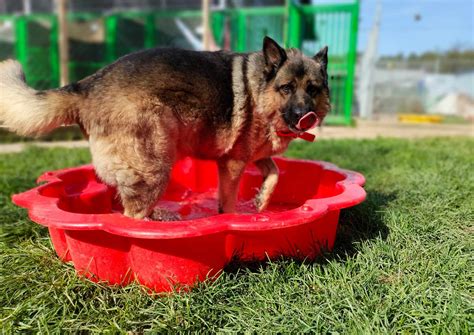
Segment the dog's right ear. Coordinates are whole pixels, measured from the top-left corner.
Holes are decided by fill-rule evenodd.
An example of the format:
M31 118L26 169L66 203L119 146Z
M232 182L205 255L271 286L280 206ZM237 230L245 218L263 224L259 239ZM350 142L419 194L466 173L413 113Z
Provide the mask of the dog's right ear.
M316 62L319 62L326 72L327 71L328 59L328 46L326 46L320 50L313 58Z
M265 60L265 72L267 75L267 77L272 77L287 59L287 55L284 49L279 46L274 40L267 36L265 36L263 42L263 53Z

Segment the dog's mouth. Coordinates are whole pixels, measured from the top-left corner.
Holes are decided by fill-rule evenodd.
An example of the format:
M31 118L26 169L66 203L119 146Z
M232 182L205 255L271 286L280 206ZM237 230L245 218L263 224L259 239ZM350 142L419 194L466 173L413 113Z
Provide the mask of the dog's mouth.
M311 111L302 116L298 121L296 125L292 125L290 122L286 124L287 130L281 130L277 131L278 136L282 137L299 138L311 142L313 142L315 138L314 134L307 132L309 130L315 127L320 126L324 118L325 114L318 113Z
M316 113L311 111L307 113L299 119L297 124L295 126L289 125L289 129L293 132L297 134L300 134L320 125L321 123L321 119Z
M309 112L304 115L304 116L300 118L297 125L296 126L297 129L304 131L306 131L314 127L319 123L319 119L315 112Z

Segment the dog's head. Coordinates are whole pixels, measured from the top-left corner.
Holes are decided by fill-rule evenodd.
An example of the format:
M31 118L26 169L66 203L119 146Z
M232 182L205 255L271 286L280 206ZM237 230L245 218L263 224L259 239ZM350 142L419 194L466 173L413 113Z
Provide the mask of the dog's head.
M300 133L320 124L330 109L330 104L327 69L328 59L328 47L325 47L312 57L305 56L298 49L283 49L271 38L265 37L263 43L264 72L265 86L262 97L265 105L264 107L267 112L276 113L275 119L278 130L290 130L296 133Z

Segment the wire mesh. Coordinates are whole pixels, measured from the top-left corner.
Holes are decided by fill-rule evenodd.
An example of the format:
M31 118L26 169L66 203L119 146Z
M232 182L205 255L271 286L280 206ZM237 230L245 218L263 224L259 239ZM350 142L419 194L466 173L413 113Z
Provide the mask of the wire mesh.
M70 16L68 23L69 45L69 80L72 82L77 81L95 72L108 63L106 60L107 52L107 46L105 37L106 33L105 17L91 15L89 16Z
M53 17L31 17L23 17L16 22L20 34L24 34L24 44L18 47L22 49L19 55L29 84L33 87L37 89L54 87L58 85L58 73L57 50L56 35L57 37L57 24Z
M187 49L197 49L195 48L201 44L200 39L197 34L197 32L200 28L202 23L200 11L195 11L193 12L187 12L187 15L183 16L179 14L179 12L172 15L165 15L166 13L155 17L156 37L156 46L164 46L177 47Z
M14 21L13 17L5 16L0 16L0 59L6 59L15 57L15 40Z
M245 29L248 32L245 45L245 50L252 51L256 51L260 50L262 45L262 41L265 36L270 36L281 45L284 45L284 24L285 18L283 14L279 15L251 15L247 16L246 21L246 25Z

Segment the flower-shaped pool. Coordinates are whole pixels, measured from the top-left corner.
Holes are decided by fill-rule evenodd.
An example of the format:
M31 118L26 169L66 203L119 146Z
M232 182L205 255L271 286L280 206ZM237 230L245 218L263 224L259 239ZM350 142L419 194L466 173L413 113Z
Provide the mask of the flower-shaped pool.
M324 250L331 250L334 243L340 210L362 202L366 195L363 186L366 179L359 173L341 169L328 162L275 158L280 171L280 178L267 210L257 214L252 201L262 181L262 176L252 164L246 170L240 184L238 213L218 215L216 195L217 182L217 169L214 162L187 158L175 164L168 189L157 205L180 213L183 220L174 222L160 222L131 219L122 215L122 209L114 188L105 185L96 176L90 165L44 173L37 181L45 183L28 191L13 196L13 203L28 209L31 220L48 227L57 255L65 261L72 261L78 273L94 280L107 281L112 284L125 285L135 280L156 291L168 291L178 286L186 287L219 273L228 262L235 258L243 260L270 259L282 256L313 259Z

